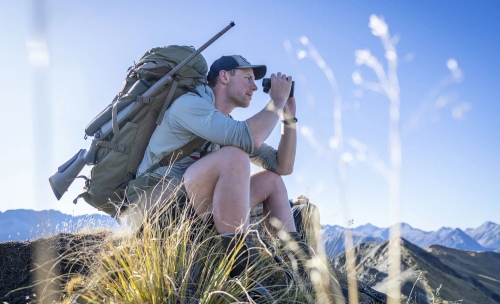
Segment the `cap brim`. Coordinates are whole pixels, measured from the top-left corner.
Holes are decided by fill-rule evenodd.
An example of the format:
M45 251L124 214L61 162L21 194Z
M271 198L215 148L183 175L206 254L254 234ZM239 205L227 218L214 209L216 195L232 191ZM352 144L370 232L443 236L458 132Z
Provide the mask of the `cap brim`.
M237 67L238 69L251 68L253 69L255 80L258 80L264 78L267 72L267 67L264 65L248 65L244 66L241 66Z

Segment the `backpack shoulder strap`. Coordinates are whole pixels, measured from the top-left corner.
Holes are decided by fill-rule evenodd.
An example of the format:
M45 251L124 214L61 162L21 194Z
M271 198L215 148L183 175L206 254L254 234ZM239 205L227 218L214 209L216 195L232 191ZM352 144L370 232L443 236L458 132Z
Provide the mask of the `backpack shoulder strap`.
M180 148L169 153L164 156L161 160L145 171L142 175L148 174L161 167L170 165L174 163L180 159L180 156L186 155L194 150L203 144L206 140L200 137L199 136Z
M180 80L177 75L174 78L174 80L169 90L169 92L159 113L158 120L157 118L156 124L159 125L161 124L164 115L171 102L171 100L179 83Z
M199 78L197 77L183 77L183 78L178 75L175 75L174 78L173 82L170 88L169 87L169 92L167 96L159 113L156 123L158 125L160 125L164 117L164 115L166 111L170 106L173 101L174 94L181 81L184 79L193 78ZM184 85L179 86L184 89L188 92L194 93L198 95L200 97L202 97L200 93L193 87L188 86Z

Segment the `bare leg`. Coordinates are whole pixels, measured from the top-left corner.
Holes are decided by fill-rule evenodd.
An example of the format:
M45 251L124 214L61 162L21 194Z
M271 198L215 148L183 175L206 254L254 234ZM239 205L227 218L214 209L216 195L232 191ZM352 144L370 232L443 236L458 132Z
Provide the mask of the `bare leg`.
M247 231L249 223L250 199L250 165L248 155L241 149L234 147L225 147L208 155L197 161L189 167L184 175L185 186L189 198L197 214L201 215L212 210L215 225L217 230L220 234L229 233L236 233L240 228L243 232Z
M271 171L264 170L252 174L250 184L250 205L251 209L255 208L259 203L263 203L263 215L266 216L266 224L268 228L270 228L268 222L270 218L277 218L283 225L283 229L287 232L296 232L294 221L291 209L289 204L287 191L281 176Z

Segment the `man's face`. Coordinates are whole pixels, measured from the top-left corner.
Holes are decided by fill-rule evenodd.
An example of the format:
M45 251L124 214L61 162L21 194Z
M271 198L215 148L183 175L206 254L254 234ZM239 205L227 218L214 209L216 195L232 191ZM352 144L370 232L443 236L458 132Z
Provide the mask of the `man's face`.
M235 69L234 75L230 75L228 72L229 77L227 94L228 92L228 98L235 103L235 107L240 107L244 108L248 107L252 98L253 92L257 90L257 87L255 83L255 79L253 71L250 67L247 69Z

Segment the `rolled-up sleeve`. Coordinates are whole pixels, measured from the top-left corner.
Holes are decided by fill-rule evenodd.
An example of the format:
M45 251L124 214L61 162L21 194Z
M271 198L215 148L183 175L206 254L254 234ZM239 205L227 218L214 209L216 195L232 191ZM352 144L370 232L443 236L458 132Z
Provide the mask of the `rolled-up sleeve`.
M255 165L267 170L275 172L277 170L278 164L277 151L272 147L264 143L258 148L254 150L254 152L250 154L250 161Z
M177 100L168 111L170 125L173 132L184 129L196 135L214 143L220 144L222 146L235 146L240 148L249 154L253 153L254 147L254 141L248 125L246 121L237 121L219 112L209 100L196 96L192 96L188 93Z

